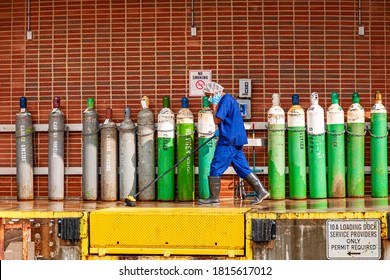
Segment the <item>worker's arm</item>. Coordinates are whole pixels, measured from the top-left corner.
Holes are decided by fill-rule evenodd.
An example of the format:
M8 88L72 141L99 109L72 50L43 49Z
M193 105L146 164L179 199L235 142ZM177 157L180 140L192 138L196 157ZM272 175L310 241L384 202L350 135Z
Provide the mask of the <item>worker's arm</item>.
M216 116L218 109L218 104L212 104L213 110L214 123L217 125L219 125L221 121L221 119Z

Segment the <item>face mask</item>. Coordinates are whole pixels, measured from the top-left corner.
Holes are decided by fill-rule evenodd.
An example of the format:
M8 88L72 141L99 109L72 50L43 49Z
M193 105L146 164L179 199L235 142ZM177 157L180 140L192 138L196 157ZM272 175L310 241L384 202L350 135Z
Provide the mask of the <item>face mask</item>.
M211 96L210 96L209 100L212 104L217 105L220 101L222 97L222 92L219 92L215 94Z

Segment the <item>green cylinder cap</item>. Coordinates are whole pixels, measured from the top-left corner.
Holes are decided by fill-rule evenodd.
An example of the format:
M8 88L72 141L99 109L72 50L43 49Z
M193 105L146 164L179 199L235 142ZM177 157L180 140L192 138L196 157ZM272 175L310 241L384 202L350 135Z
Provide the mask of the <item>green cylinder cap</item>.
M337 92L332 92L331 96L331 100L332 104L338 104L339 98L339 96Z
M204 108L208 108L210 107L210 103L207 96L203 96L202 99L202 107Z
M93 109L94 107L94 98L88 98L87 101L87 107Z
M169 108L170 106L170 100L168 96L164 96L163 99L163 107L165 108Z
M352 98L353 103L359 103L360 101L359 95L358 92L354 92Z

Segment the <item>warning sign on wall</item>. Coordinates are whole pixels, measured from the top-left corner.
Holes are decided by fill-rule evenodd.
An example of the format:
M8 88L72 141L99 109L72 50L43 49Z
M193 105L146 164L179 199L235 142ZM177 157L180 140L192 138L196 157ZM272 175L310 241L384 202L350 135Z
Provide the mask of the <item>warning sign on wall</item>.
M360 220L328 220L326 224L327 240L326 238L327 248L327 259L380 259L381 255L381 238L380 233L381 227L379 219L364 219Z
M189 96L204 96L203 89L206 83L211 82L211 70L190 70L189 73L189 79L190 89Z

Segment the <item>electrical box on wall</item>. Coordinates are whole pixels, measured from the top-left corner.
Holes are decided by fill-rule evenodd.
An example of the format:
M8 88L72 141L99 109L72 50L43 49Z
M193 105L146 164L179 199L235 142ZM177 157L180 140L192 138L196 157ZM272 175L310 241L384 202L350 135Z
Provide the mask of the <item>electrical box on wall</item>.
M237 101L239 104L240 109L243 119L251 119L251 100L249 99L237 99Z
M252 92L251 85L251 79L239 79L239 97L242 98L250 98L251 96L251 90Z

